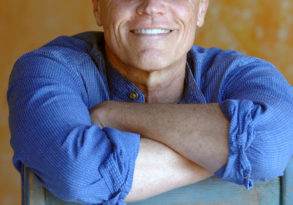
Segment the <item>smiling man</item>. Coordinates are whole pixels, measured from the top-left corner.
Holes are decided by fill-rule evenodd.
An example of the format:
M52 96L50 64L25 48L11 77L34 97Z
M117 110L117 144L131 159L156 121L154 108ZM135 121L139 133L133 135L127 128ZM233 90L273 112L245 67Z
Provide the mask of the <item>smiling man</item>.
M14 150L13 163L20 172L23 165L31 168L49 191L64 200L92 204L124 204L124 200L133 201L147 198L175 188L197 182L212 175L251 188L255 181L272 179L282 174L293 152L293 92L287 81L273 65L261 59L244 55L235 51L226 51L216 48L204 48L193 45L197 29L203 25L209 0L92 0L97 24L105 29L103 33L89 32L76 35L71 37L61 36L40 48L24 55L16 63L11 74L8 92L9 114L11 137L11 143Z

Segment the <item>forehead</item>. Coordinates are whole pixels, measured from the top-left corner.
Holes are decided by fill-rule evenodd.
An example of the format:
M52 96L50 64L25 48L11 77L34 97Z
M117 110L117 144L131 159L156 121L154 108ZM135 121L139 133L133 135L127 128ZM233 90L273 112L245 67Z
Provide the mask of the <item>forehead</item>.
M112 5L112 6L124 4L139 5L147 5L155 3L156 4L161 4L180 5L184 5L187 3L192 4L206 1L208 0L95 0L101 3L105 6L109 6Z
M164 11L169 11L173 10L179 12L181 9L183 13L187 10L192 13L197 11L199 7L199 3L203 4L200 2L206 2L209 0L96 0L100 5L100 13L105 13L103 14L110 13L114 13L112 14L118 13L123 15L123 13L134 12L136 9L144 7L145 8L161 8L159 9L165 8L166 10Z

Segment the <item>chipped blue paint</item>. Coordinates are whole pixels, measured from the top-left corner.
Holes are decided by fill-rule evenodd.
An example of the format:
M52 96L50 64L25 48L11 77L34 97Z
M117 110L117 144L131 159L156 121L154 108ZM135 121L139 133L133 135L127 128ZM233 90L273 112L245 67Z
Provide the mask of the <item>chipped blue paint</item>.
M293 158L287 168L284 176L268 182L262 182L256 183L254 188L248 191L242 186L220 180L213 177L195 184L170 191L143 201L132 203L128 203L128 205L236 205L284 205L293 205ZM40 199L44 200L41 204L46 205L74 205L74 203L67 203L56 198L46 190L40 186L40 183L36 176L26 167L24 170L23 197L23 205L40 205Z
M210 179L185 187L174 190L149 199L147 200L135 203L129 203L128 205L185 205L217 205L221 204L230 205L248 205L278 205L280 197L280 185L279 178L272 181L268 182L257 183L252 190L247 190L242 186L237 185L214 178L210 178Z
M291 159L291 161L288 166L283 177L282 178L282 195L281 202L282 200L282 205L293 205L293 159Z

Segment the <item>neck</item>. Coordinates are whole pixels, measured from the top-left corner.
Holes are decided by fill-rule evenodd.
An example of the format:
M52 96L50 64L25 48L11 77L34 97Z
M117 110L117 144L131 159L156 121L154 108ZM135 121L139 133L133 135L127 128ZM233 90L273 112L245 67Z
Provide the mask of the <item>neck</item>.
M162 69L149 71L150 70L144 70L126 65L122 63L117 57L110 53L106 49L107 57L112 65L121 75L125 77L143 91L147 103L174 103L178 102L181 98L183 93L184 87L186 61L186 57L178 62L174 63L175 64Z

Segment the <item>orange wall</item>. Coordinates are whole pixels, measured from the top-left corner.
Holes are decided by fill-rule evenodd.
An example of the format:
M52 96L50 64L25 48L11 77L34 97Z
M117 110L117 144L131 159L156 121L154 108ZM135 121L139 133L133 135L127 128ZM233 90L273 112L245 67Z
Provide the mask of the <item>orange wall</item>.
M90 0L67 0L63 1L51 0L28 0L24 1L14 0L0 0L0 204L9 205L20 204L20 183L19 176L11 164L12 151L9 144L9 135L7 119L8 115L6 97L7 82L11 68L17 57L25 52L37 47L59 35L77 33L83 31L96 29L91 10ZM293 85L293 2L290 0L274 1L260 0L256 1L252 0L210 0L211 5L207 17L206 24L198 36L197 43L206 46L215 46L225 48L237 49L252 55L264 58L271 61L276 64Z

